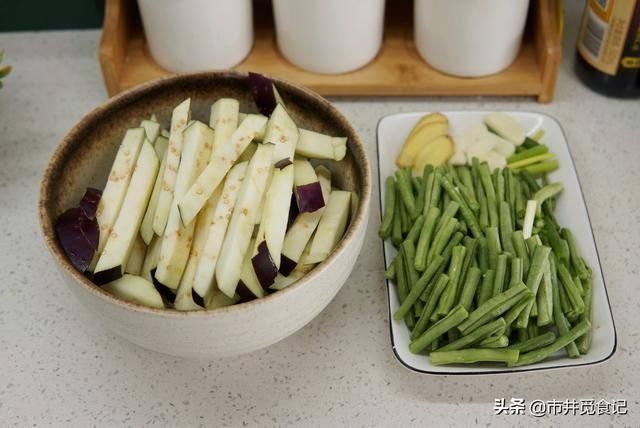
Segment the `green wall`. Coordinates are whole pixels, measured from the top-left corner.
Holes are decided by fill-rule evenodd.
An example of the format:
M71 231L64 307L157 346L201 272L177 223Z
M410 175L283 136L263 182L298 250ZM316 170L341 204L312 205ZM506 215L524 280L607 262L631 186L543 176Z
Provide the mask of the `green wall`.
M22 31L68 29L97 28L102 26L104 0L0 0L0 31Z

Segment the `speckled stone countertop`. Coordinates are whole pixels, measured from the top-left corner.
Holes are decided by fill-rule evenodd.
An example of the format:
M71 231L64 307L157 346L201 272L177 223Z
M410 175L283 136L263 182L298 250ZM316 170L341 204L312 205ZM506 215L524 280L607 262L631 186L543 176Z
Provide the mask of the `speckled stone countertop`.
M15 68L0 93L0 355L0 426L289 426L522 426L527 425L640 426L640 296L639 281L640 239L640 102L611 100L590 92L573 76L572 62L578 13L573 9L568 17L565 51L555 102L543 106L529 99L436 99L334 100L367 142L371 159L375 160L375 128L379 117L392 112L459 109L518 109L543 112L556 117L564 127L582 184L599 250L618 333L618 352L605 364L587 368L505 376L455 377L423 376L408 371L395 360L390 347L386 295L383 279L381 246L376 234L379 216L377 195L373 199L370 225L364 248L350 279L328 308L301 331L268 349L238 358L215 361L181 360L140 349L106 332L74 299L62 283L41 238L37 221L37 200L40 176L57 142L81 116L107 98L97 60L98 31L0 34L0 45ZM629 414L625 416L571 417L494 416L495 397L534 399L628 399Z

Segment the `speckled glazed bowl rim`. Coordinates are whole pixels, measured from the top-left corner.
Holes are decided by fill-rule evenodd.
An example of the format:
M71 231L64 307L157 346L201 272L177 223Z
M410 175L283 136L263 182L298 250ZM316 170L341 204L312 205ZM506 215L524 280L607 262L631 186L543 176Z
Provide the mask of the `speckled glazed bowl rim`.
M41 181L39 204L39 221L46 245L57 263L83 288L90 293L112 304L135 312L164 317L214 317L239 311L246 311L259 305L266 304L296 290L321 277L326 270L331 269L334 260L341 256L345 249L355 238L357 230L365 226L371 197L371 172L368 158L362 141L346 118L325 99L315 92L281 79L271 78L283 93L292 93L307 100L323 109L350 134L349 149L353 157L360 183L358 208L344 236L330 255L310 272L290 286L263 298L240 304L211 310L184 311L151 308L119 299L102 290L72 266L57 240L54 223L49 217L49 209L54 202L52 189L55 185L52 179L60 168L64 168L69 156L80 143L78 139L85 129L92 127L103 118L109 116L111 110L138 102L143 102L145 95L192 80L217 79L226 80L230 79L243 80L248 79L247 74L235 72L199 72L171 76L134 87L110 99L87 114L66 134L50 159Z

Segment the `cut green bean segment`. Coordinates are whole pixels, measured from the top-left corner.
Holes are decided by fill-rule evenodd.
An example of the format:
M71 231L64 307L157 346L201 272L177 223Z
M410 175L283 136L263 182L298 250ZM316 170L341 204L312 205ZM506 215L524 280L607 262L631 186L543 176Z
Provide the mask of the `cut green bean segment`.
M470 314L468 319L458 326L461 333L466 334L474 330L486 322L493 317L497 317L507 311L521 299L521 296L531 294L524 283L521 283L492 298L483 303Z
M585 279L590 277L590 273L587 268L580 254L574 239L572 232L568 229L564 228L561 233L561 235L567 243L569 248L571 264L578 275L581 279Z
M553 311L554 321L560 335L568 333L571 327L571 326L564 314L561 306L559 285L556 280L552 275L553 289L553 298L554 304ZM575 342L569 342L565 348L568 356L571 358L577 358L580 353ZM553 261L551 261L551 265L553 265Z
M420 235L425 219L424 215L420 214L416 219L408 233L406 239L411 241L415 244L416 244Z
M434 206L438 207L441 200L441 183L440 185L442 175L438 172L435 172L434 177L433 188L431 192L430 207ZM443 209L440 210L443 211Z
M591 329L591 323L586 320L580 322L568 332L560 336L551 344L523 354L519 356L517 362L508 363L508 367L517 367L536 363L545 359L561 349L567 346L567 344L573 342L586 333Z
M521 258L517 257L512 259L511 260L510 277L509 281L508 288L510 288L520 282L524 282L523 269L523 262Z
M387 269L386 269L384 274L386 279L393 280L396 278L395 264L393 260Z
M507 270L508 256L504 254L500 254L498 257L497 265L495 273L494 281L492 289L492 297L496 296L504 291L505 285L506 274Z
M395 185L395 180L393 176L388 176L385 182L385 194L384 217L379 230L379 234L380 238L385 239L391 234L395 209L395 198L396 194Z
M495 270L489 269L484 272L483 280L478 290L476 301L478 306L482 305L484 303L492 297L493 289L493 284L495 280Z
M479 268L483 271L489 270L489 256L487 238L480 238L478 245L478 260Z
M488 348L492 349L499 348L506 348L509 344L509 338L505 335L501 335L499 336L491 336L486 338L478 343L477 346L480 348Z
M527 277L526 286L531 291L534 296L537 294L540 283L542 279L543 271L551 250L550 248L539 244L535 249L531 261L531 265ZM521 328L526 328L529 323L529 318L531 313L531 309L535 300L533 300L520 314L516 322L516 327Z
M412 353L420 353L426 349L432 342L444 334L449 330L458 326L470 315L462 306L456 306L443 318L437 322L416 339L410 343L409 348Z
M408 283L407 276L404 265L405 265L403 258L400 252L400 256L395 258L394 261L396 273L396 278L398 299L400 304L405 300L409 292L409 287ZM415 324L415 319L412 313L410 311L405 317L405 322L409 328L413 328Z
M522 269L523 275L527 273L529 269L530 260L528 248L524 238L523 232L520 230L512 232L512 243L517 257L522 260Z
M518 360L520 351L508 349L493 349L469 348L467 349L452 351L437 351L433 352L429 355L432 365L464 364L482 362L500 362L510 364L515 364Z
M476 187L476 192L478 200L479 206L479 223L481 228L484 229L489 226L489 221L488 204L487 199L481 182L480 181Z
M411 224L407 210L404 204L399 202L400 214L401 228L403 236L407 234L411 226Z
M429 298L426 302L422 312L411 334L411 340L415 339L421 335L426 329L430 321L431 316L435 311L437 303L447 286L449 279L445 273L440 274L432 287L432 291L429 296Z
M498 210L501 203L506 201L506 189L504 177L500 169L496 169L494 172L495 177L496 191L496 197L498 205Z
M503 318L499 318L496 320L480 327L469 334L465 335L439 349L442 351L459 350L470 346L494 334L506 326L506 324Z
M457 227L458 221L456 218L450 218L444 226L437 231L428 252L427 263L429 263L437 254L441 254L454 232Z
M549 199L555 197L563 191L564 187L561 183L557 182L555 183L549 184L536 191L533 198L537 203L536 207L537 215L540 216L542 212L542 204Z
M401 204L396 202L394 208L393 222L392 223L391 240L394 246L397 247L402 243L403 237L402 233L401 212ZM396 194L398 194L397 187L396 189Z
M527 352L547 346L553 343L557 339L556 335L552 332L545 332L547 333L530 338L526 340L509 346L508 349L512 349L517 350L523 353Z
M495 270L497 266L497 262L498 254L502 252L502 249L499 234L498 227L492 227L485 229L485 233L487 240L487 245L489 257L489 267L494 270Z
M464 246L455 246L452 251L452 256L448 271L449 280L447 288L444 293L439 302L437 310L438 315L442 316L447 315L454 305L458 291L459 280L466 249Z
M573 280L569 271L563 263L559 263L557 266L558 276L565 292L569 303L574 313L578 315L582 314L585 308L584 301L581 295L578 287Z
M452 254L453 248L459 244L460 244L464 236L461 232L456 232L451 238L441 254L446 264L450 261Z
M480 178L483 186L487 201L489 216L489 220L490 226L498 227L499 223L499 218L497 204L497 199L496 194L488 164L482 162L479 167Z
M462 184L468 188L473 193L475 198L475 191L474 180L472 176L471 169L467 165L463 166L458 166L458 175Z
M427 269L411 288L408 294L394 314L394 318L397 320L403 319L416 302L439 269L444 262L443 258L439 255L437 255Z
M426 185L421 177L419 177L420 185L416 193L415 214L414 212L413 218L417 217L423 213L425 203L426 195Z
M415 199L412 188L411 179L404 172L400 171L396 171L396 175L397 185L401 199L403 204L406 209L407 213L413 214L415 211Z
M511 218L511 210L509 204L505 201L500 202L500 223L499 232L501 240L502 247L504 251L509 253L514 256L517 255L513 245L512 238L513 230Z
M584 299L585 305L585 309L583 313L580 318L581 321L585 321L592 322L592 311L593 289L593 285L591 277L584 279L584 285L583 285L585 292ZM592 334L591 328L589 331L579 338L576 342L578 349L581 354L586 354L589 350L591 346Z
M460 274L460 283L463 284L466 278L468 270L472 264L476 257L476 252L478 245L478 239L472 238L468 236L465 236L462 242L466 249L465 256L463 261L462 268ZM458 294L456 297L456 302L460 297L461 288L459 286L458 290Z
M556 257L560 262L569 264L570 260L570 251L568 243L563 239L561 237L556 226L552 222L546 221L544 225L544 229L549 245L553 250Z
M437 221L440 215L440 210L436 207L431 207L428 212L421 230L416 250L416 255L415 266L418 271L423 271L426 269L428 249L431 244L431 240L434 233Z
M542 327L553 323L553 286L551 278L550 262L547 260L544 267L542 280L536 297L537 299L537 326Z
M474 237L479 238L483 236L478 223L470 207L466 203L460 193L448 179L447 177L443 176L441 180L441 184L451 199L459 204L460 213L463 219L469 228Z
M471 267L468 272L464 281L459 299L459 304L469 311L479 283L482 273L480 269L473 267Z
M428 175L428 176L423 179L425 188L425 191L423 209L422 213L426 216L429 210L432 206L431 201L436 173L432 171ZM426 166L425 169L426 172Z
M436 226L436 230L439 230L446 225L449 220L455 217L460 207L458 203L454 201L450 201L449 203L445 205L445 208Z
M418 280L419 275L414 266L415 260L415 247L412 241L406 240L401 245L401 251L403 255L404 267L407 274L408 290L410 290Z

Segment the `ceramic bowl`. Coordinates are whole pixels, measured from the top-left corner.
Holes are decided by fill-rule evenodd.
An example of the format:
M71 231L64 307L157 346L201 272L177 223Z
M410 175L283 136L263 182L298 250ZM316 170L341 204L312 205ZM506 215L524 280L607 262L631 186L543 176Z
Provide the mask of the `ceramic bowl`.
M254 301L215 310L185 312L153 309L119 300L99 288L71 266L55 235L55 220L60 213L77 203L88 186L102 188L125 129L138 126L140 120L155 113L162 124L169 124L172 107L191 96L193 118L208 121L210 105L221 96L239 99L242 112L256 112L246 75L227 72L213 73L209 72L175 76L140 86L111 99L85 116L63 139L50 160L42 180L39 205L40 222L45 241L60 271L62 280L83 305L107 328L130 342L155 351L178 356L216 358L243 354L271 345L299 330L325 308L344 284L352 270L362 246L368 221L371 184L370 168L363 143L347 120L327 101L315 93L286 82L274 79L290 113L299 126L321 132L348 137L348 154L342 162L328 164L337 186L355 192L352 214L346 233L331 255L302 279L286 289Z

